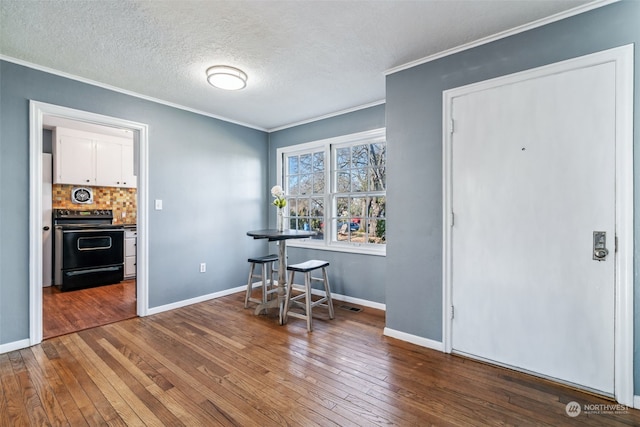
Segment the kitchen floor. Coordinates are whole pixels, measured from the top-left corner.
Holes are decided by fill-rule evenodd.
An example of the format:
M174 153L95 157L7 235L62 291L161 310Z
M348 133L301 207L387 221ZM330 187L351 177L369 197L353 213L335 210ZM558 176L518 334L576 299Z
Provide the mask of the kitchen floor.
M93 288L63 292L61 292L57 286L43 287L43 339L46 339L131 318L136 317L136 280L127 280L117 284L101 286Z

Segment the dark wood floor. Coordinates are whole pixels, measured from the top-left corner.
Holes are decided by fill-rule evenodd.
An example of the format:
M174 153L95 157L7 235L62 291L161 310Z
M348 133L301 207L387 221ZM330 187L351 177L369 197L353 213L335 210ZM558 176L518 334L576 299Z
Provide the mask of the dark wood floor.
M243 297L240 293L143 318L135 318L46 340L41 345L0 355L0 426L42 425L253 426L370 426L383 425L424 426L428 425L615 426L640 425L640 411L629 409L624 414L581 414L572 419L565 413L567 404L574 401L582 405L612 404L606 400L527 375L424 348L383 336L384 313L367 307L359 313L337 308L335 320L314 319L314 333L307 334L304 321L292 319L284 326L277 326L275 312L255 317L252 310L243 308Z
M61 292L57 286L43 287L43 338L46 339L131 318L136 316L136 280L128 280L116 284L71 291Z

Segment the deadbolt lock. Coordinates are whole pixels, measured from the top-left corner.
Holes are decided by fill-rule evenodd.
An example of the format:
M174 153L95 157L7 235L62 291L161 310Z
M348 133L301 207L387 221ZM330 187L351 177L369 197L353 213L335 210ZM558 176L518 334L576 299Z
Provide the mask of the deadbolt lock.
M601 261L605 260L609 252L606 246L606 232L600 231L593 231L593 260Z

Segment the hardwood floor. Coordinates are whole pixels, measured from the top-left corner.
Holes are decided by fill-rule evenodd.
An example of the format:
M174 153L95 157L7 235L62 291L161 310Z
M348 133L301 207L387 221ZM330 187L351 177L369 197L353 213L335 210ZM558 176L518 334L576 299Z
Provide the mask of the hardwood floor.
M43 288L43 338L45 339L131 318L136 317L136 280L128 280L117 284L64 292L60 291L58 287L52 286Z
M236 294L143 318L135 318L53 338L33 347L0 355L0 426L54 425L239 426L297 426L456 425L619 426L640 425L640 411L626 409L617 414L601 406L602 414L582 413L573 419L566 414L567 404L574 401L582 405L612 405L610 401L520 373L431 350L383 336L384 312L365 307L360 313L338 308L342 303L336 301L336 319L327 321L322 309L314 320L314 332L308 335L304 321L291 318L286 326L277 326L276 312L254 317L252 309L243 309L243 293Z

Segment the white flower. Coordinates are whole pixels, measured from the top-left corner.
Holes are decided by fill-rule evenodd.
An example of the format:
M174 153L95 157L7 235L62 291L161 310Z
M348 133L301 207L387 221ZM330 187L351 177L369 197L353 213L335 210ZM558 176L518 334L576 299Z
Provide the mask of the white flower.
M280 198L284 196L284 191L281 186L277 185L276 185L272 187L271 192L272 196L278 198Z
M281 186L277 185L276 185L272 187L271 192L272 196L276 199L272 203L279 208L284 208L287 204L284 191Z

